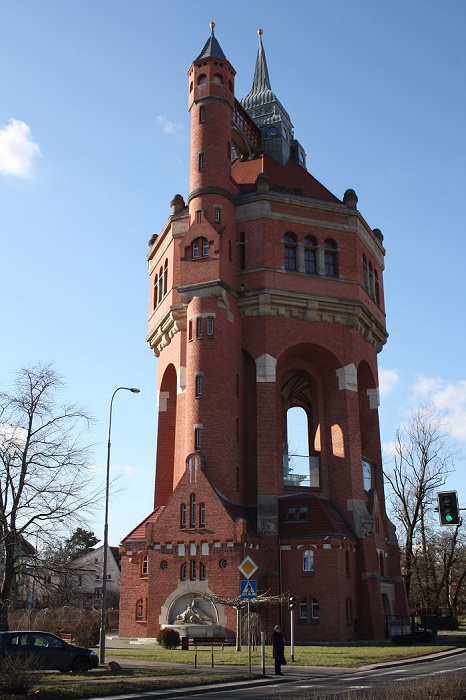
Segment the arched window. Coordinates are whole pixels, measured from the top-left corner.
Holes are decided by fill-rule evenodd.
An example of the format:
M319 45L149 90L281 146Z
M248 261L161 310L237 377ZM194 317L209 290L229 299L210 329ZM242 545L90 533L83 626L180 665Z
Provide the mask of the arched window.
M202 580L206 580L206 566L202 561L200 564L199 579Z
M196 525L196 495L192 492L190 499L190 527L194 528Z
M209 257L209 242L206 238L202 237L194 240L192 244L192 259L197 259L201 257Z
M199 527L205 527L205 522L206 522L205 518L206 514L206 510L205 503L200 503L199 506Z
M148 555L144 555L146 556L143 556L141 564L141 575L144 576L148 576Z
M383 552L380 552L379 555L379 572L381 576L384 576L384 556Z
M160 303L163 297L163 269L164 268L160 267L159 274L158 296L158 302Z
M240 269L245 271L246 267L246 242L245 233L241 231L240 238Z
M372 299L376 298L375 297L375 291L374 276L372 264L373 263L369 262L369 293Z
M297 239L295 234L291 233L287 233L284 238L285 243L284 254L284 263L285 269L290 270L297 270Z
M180 568L180 580L182 581L186 581L186 563L183 563Z
M364 282L364 286L365 290L369 293L370 288L369 283L369 270L366 255L363 255L363 262Z
M180 507L180 528L182 529L186 528L186 504L182 503Z
M353 620L353 611L352 600L349 596L346 600L346 619L347 623L351 623Z
M378 305L380 305L380 289L379 278L378 273L376 269L374 269L374 273L375 291L375 300Z
M312 598L312 619L317 620L315 619L319 619L319 603L317 599Z
M154 310L157 306L158 298L158 276L156 273L154 278L153 293L153 306Z
M289 407L286 414L287 430L287 440L285 444L283 469L284 467L284 486L303 486L315 488L320 488L320 459L313 449L314 440L311 434L312 426L312 415L302 407L297 405ZM302 388L302 384L298 382L297 386Z
M200 123L204 123L205 121L205 107L203 104L199 109L199 121Z
M302 571L309 572L314 571L314 552L310 549L306 549L302 554Z
M349 552L347 549L345 552L345 562L346 576L350 577L350 557Z
M317 273L317 243L316 239L312 236L307 236L304 241L304 256L305 272L310 274Z
M228 83L228 87L231 92L233 92L233 84L231 80L229 80Z
M163 295L165 296L167 293L168 272L168 259L166 259L164 264L164 268L163 287Z
M223 85L223 78L221 74L215 74L213 77L212 83L215 85Z
M196 562L195 560L191 560L190 563L190 579L191 581L196 580L196 568L197 570Z
M143 620L144 607L143 600L141 597L136 603L136 620Z
M299 602L299 617L302 621L307 619L307 602L306 597Z
M326 239L324 246L325 250L324 254L325 272L326 276L336 277L338 275L337 256L337 252L338 248L336 242L331 239Z
M207 78L205 74L201 74L198 78L197 83L197 85L206 85L207 83Z

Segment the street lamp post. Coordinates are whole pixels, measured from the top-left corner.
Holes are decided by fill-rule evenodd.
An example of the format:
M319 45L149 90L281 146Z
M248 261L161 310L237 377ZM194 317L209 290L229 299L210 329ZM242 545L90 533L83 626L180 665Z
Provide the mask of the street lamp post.
M139 393L140 389L127 387L118 387L113 393L110 402L109 423L107 453L106 476L105 505L104 538L102 582L101 597L101 614L100 637L100 664L105 663L105 614L106 600L107 578L108 550L108 520L109 498L110 474L111 433L113 401L116 394L119 390L127 390L133 393Z

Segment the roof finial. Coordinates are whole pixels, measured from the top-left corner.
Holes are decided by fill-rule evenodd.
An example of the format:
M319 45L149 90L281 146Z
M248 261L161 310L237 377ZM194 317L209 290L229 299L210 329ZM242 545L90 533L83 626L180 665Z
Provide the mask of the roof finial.
M215 22L212 21L210 24L211 30L211 36L215 35L214 34Z
M263 30L262 29L258 29L257 33L260 35L264 34L263 33Z

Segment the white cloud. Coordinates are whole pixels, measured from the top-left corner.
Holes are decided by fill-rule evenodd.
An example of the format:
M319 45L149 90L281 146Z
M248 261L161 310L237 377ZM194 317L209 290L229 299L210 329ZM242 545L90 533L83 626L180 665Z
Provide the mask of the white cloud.
M390 370L379 368L379 391L381 397L385 397L391 393L395 387L399 383L400 377L399 370L395 369L390 369Z
M420 374L416 379L413 388L413 397L415 401L432 403L438 410L446 413L446 422L451 432L452 437L466 441L466 380L459 380L454 383L450 383L439 377L426 377Z
M183 129L183 124L176 122L172 122L159 114L156 118L156 123L162 127L163 131L167 134L176 136L180 134Z
M24 122L14 119L10 119L9 123L5 126L0 128L0 173L7 175L11 175L23 179L29 180L33 179L33 166L36 158L40 156L40 149L38 144L33 142L32 140L30 127Z

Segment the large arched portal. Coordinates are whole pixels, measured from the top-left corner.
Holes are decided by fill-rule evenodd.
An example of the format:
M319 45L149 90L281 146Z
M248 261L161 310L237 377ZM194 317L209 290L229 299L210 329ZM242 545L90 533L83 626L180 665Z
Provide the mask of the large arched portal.
M301 373L288 372L283 378L281 387L282 405L285 419L283 428L284 432L283 447L283 471L284 485L317 488L321 487L320 464L320 425L316 400L316 389L313 380Z

